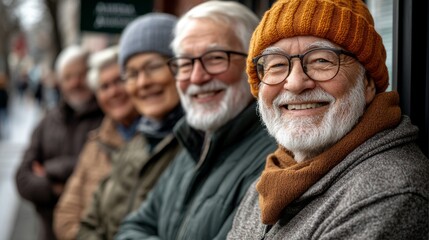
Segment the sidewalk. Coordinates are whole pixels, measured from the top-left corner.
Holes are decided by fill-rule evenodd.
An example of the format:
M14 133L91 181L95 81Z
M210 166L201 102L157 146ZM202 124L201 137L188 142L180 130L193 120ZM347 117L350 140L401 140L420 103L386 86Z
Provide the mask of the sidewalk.
M0 138L0 213L0 239L21 240L29 240L36 239L37 235L37 222L35 218L34 211L31 204L22 200L18 194L15 185L14 175L16 170L20 163L23 152L27 146L32 131L34 127L40 119L42 112L36 104L30 99L20 99L12 96L11 101L9 115L9 121L7 127L8 132L6 137Z

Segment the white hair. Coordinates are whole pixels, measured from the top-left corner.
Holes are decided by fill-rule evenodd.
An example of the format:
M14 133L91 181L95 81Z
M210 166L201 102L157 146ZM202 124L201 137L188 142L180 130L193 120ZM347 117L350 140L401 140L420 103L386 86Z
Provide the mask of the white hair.
M55 70L57 75L61 75L62 72L65 66L67 65L75 59L83 58L87 59L89 52L83 48L77 45L71 45L63 50L58 56L55 63Z
M189 23L191 21L195 19L202 19L200 18L208 19L222 26L232 26L237 37L241 42L243 49L247 52L252 34L259 22L259 18L252 11L242 4L231 1L208 1L194 7L183 15L179 20L174 30L174 39L171 44L172 49L176 55L180 54L180 44L184 37L183 31Z
M87 83L91 90L93 91L97 90L97 89L99 85L99 75L101 70L106 67L111 65L112 64L117 63L118 59L118 46L114 46L110 47L97 52L90 55L88 63L89 63L90 70L87 75Z

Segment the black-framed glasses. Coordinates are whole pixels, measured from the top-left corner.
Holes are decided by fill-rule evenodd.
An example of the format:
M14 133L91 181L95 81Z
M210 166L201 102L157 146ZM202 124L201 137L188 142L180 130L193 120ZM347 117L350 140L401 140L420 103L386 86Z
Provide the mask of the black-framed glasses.
M171 71L175 77L177 81L185 81L190 79L195 61L199 60L204 70L209 74L219 74L224 72L228 70L230 62L231 55L233 54L242 56L247 57L247 54L241 52L224 50L213 50L205 53L198 57L190 58L192 57L176 57L172 58L168 61L168 65Z
M154 60L144 64L140 67L137 69L126 69L124 74L121 76L122 80L128 83L136 82L138 78L140 73L144 73L147 77L151 77L155 75L161 70L167 66L166 58L159 59L155 60Z
M308 51L303 54L294 55L290 55L282 53L269 53L260 55L254 58L253 62L256 66L257 75L260 81L268 85L276 85L281 83L289 76L292 67L291 60L294 58L300 58L300 63L304 73L311 79L317 81L326 81L332 79L338 74L340 67L340 53L355 58L354 54L340 49L324 48L317 48Z

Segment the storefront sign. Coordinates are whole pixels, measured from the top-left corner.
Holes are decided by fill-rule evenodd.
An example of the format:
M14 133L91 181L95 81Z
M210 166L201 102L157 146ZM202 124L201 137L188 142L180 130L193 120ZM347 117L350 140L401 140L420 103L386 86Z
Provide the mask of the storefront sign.
M85 0L87 1L81 0L81 8L80 27L82 31L89 31L109 33L121 33L127 24L134 19L139 16L152 11L153 7L153 0Z

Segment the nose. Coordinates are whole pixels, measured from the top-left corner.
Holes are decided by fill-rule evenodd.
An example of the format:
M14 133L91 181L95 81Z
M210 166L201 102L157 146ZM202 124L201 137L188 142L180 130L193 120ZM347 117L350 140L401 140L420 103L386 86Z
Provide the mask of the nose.
M72 76L71 76L69 80L69 84L72 88L76 88L79 87L85 83L85 81L83 77L77 74Z
M283 88L287 90L296 94L298 94L306 90L315 88L316 85L314 80L310 79L305 73L299 59L293 59L295 60L291 60L291 67L289 76L288 76L284 82Z
M195 84L202 84L210 80L211 79L211 75L205 70L202 64L199 60L196 60L194 63L190 78L190 82L194 83Z
M112 82L108 87L107 92L110 97L116 96L120 91L121 86L118 84L114 82Z
M150 77L148 77L146 73L143 71L139 71L136 82L136 86L139 88L143 88L147 85L150 84Z

